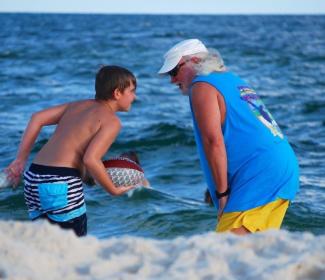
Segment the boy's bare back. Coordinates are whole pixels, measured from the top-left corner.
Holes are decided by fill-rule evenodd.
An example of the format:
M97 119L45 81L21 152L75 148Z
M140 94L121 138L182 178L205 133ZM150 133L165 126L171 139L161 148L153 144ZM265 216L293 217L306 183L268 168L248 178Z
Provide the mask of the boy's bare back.
M83 171L83 157L89 144L96 135L98 135L100 130L106 130L109 134L108 128L112 130L111 135L117 135L119 128L119 120L113 111L105 104L95 100L86 100L69 104L65 109L58 123L55 131L49 140L43 147L34 159L34 163L51 166L73 167ZM115 123L116 125L111 125Z

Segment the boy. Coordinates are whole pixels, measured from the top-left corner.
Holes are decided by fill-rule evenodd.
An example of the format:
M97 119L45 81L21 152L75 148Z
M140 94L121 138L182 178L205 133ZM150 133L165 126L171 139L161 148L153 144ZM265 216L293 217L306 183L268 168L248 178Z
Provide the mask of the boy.
M56 130L49 140L38 153L30 167L24 174L25 185L24 194L29 213L30 219L45 218L52 223L58 224L63 228L73 229L79 237L87 234L87 221L82 182L83 175L87 172L108 192L112 195L121 195L134 187L131 186L116 187L108 176L101 159L107 151L120 131L121 125L120 121L115 113L119 111L128 111L135 98L136 80L133 74L126 69L116 66L104 66L97 72L95 86L96 92L95 99L79 101L56 106L33 114L23 136L16 158L6 169L9 179L16 185L22 173L32 147L42 127L49 125L57 125Z

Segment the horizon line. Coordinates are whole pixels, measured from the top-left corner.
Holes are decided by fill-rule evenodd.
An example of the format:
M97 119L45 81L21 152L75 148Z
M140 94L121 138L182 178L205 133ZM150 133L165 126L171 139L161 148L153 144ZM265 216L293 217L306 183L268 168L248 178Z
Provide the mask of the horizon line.
M149 13L145 12L134 12L130 13L120 12L84 12L82 11L78 12L66 11L0 11L0 14L51 14L74 15L148 15L171 16L186 16L190 15L211 16L324 16L325 12L315 13L297 13L291 12L271 13L267 12L251 13L211 13L190 13L186 12L182 13L157 13L153 12Z

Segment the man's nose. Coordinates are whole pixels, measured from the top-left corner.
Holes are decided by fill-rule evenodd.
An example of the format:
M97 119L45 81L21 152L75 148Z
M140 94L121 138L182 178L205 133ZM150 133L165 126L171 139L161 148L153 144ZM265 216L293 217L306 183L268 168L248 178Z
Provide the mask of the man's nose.
M176 76L171 76L170 78L170 82L173 83L175 83L177 81Z

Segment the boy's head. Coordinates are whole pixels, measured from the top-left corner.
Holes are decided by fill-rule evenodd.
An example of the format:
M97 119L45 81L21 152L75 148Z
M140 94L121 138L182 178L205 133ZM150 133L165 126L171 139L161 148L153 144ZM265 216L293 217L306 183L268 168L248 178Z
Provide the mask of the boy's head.
M95 88L96 92L95 99L98 100L107 100L113 98L113 94L116 88L117 89L122 92L128 87L133 84L136 88L136 79L134 75L128 70L122 67L111 65L113 66L104 66L97 72L96 77Z

